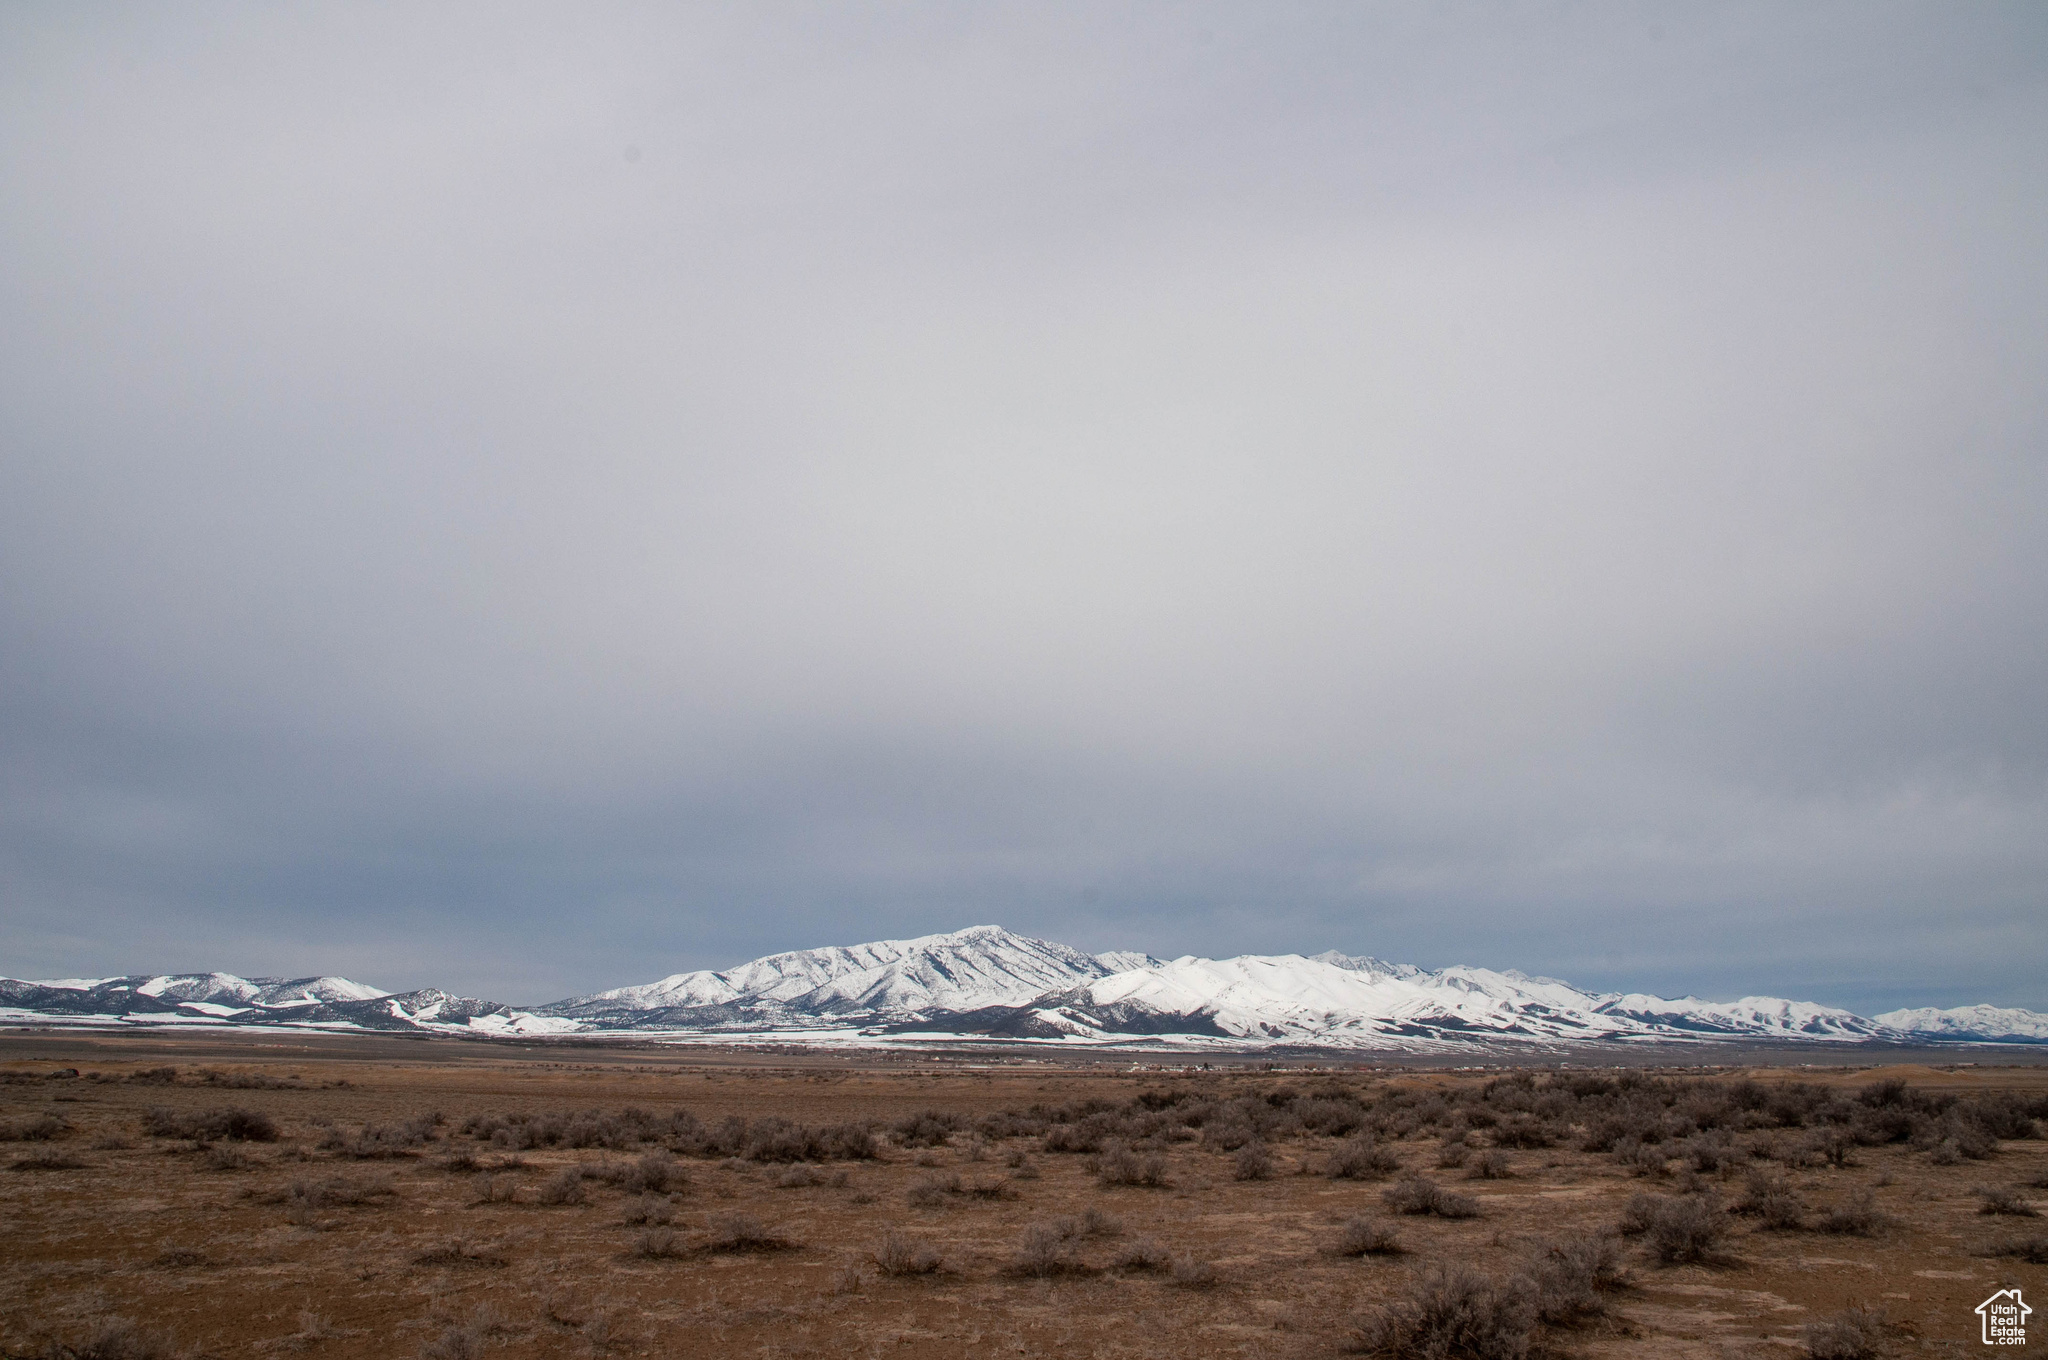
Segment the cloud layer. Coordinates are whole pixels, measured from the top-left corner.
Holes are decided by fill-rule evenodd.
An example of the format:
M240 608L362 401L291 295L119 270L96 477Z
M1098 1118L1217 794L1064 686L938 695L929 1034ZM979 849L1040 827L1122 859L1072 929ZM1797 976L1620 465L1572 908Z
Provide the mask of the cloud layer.
M0 971L37 975L206 967L448 985L524 1003L793 947L1000 922L1085 946L1209 953L1326 949L1547 970L1589 987L1783 993L1865 1008L1981 1000L2048 1008L2048 571L2040 551L2048 494L2048 16L2036 5L1721 7L943 6L12 10L0 29Z

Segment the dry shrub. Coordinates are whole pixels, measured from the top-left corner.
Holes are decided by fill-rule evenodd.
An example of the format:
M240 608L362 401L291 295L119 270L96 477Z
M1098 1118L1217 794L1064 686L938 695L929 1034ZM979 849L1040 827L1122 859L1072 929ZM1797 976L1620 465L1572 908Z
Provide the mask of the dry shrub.
M1756 1169L1749 1172L1746 1178L1744 1198L1735 1206L1733 1213L1757 1217L1761 1228L1785 1232L1803 1227L1806 1204L1787 1178Z
M987 1178L967 1183L963 1191L969 1197L993 1201L1021 1199L1022 1195L1010 1179Z
M455 1174L463 1174L474 1173L480 1168L480 1164L474 1152L467 1148L456 1148L435 1161L435 1165L441 1170Z
M1980 1199L1979 1213L1985 1215L1999 1215L2025 1217L2038 1217L2039 1213L2016 1188L2000 1188L1981 1186L1973 1191Z
M595 1354L601 1355L610 1354L616 1345L624 1339L625 1330L616 1312L608 1308L599 1308L581 1325L582 1338Z
M650 1259L675 1259L689 1254L689 1247L682 1233L665 1226L655 1226L640 1234L635 1242L634 1255Z
M1169 1272L1173 1284L1183 1287L1200 1289L1212 1287L1220 1282L1220 1273L1214 1263L1187 1255L1174 1257Z
M1412 1176L1382 1191L1382 1199L1391 1211L1408 1215L1426 1215L1452 1219L1469 1219L1480 1215L1477 1202L1467 1196L1447 1191L1434 1182L1422 1177Z
M376 1204L397 1198L397 1188L388 1176L355 1180L349 1176L331 1176L325 1180L295 1180L281 1192L253 1196L264 1202L285 1201L285 1221L304 1227L319 1227L319 1214L326 1208L352 1208L366 1204Z
M1864 1307L1853 1307L1808 1325L1805 1329L1804 1340L1808 1355L1814 1360L1872 1360L1881 1354L1884 1337L1885 1318L1881 1311Z
M1528 1274L1537 1315L1541 1322L1556 1325L1572 1325L1607 1312L1605 1293L1628 1288L1633 1281L1624 1264L1622 1246L1613 1236L1590 1235L1550 1244L1532 1264Z
M629 1225L648 1225L663 1226L672 1222L675 1214L675 1204L669 1198L651 1193L644 1193L627 1201L621 1221Z
M1464 1134L1453 1138L1446 1138L1438 1149L1437 1166L1441 1169L1454 1169L1464 1167L1472 1150L1464 1140Z
M1874 1191L1865 1188L1841 1204L1824 1212L1815 1225L1816 1230L1823 1233L1864 1237L1878 1236L1892 1226L1893 1220L1878 1209Z
M581 1169L573 1165L560 1169L540 1186L536 1193L536 1200L543 1205L580 1205L586 1201L587 1194Z
M956 1172L945 1175L927 1175L916 1178L905 1191L906 1200L912 1207L927 1208L936 1207L945 1203L947 1197L960 1195L963 1189L961 1179Z
M944 1268L944 1258L937 1246L925 1239L916 1238L895 1232L888 1232L873 1252L872 1261L883 1275L894 1277L922 1276L940 1273Z
M473 1243L464 1238L457 1236L448 1238L439 1244L416 1253L410 1258L412 1265L424 1267L453 1267L501 1268L510 1265L510 1258L495 1248Z
M217 1144L209 1146L201 1160L201 1166L213 1171L240 1171L250 1169L255 1163L245 1152L233 1147Z
M517 1178L511 1175L495 1175L485 1172L477 1175L473 1183L475 1194L474 1204L507 1203L515 1202L518 1183Z
M1129 1241L1117 1251L1112 1259L1113 1267L1120 1270L1133 1271L1147 1271L1165 1268L1172 1256L1163 1245L1149 1235Z
M1273 1175L1274 1163L1270 1152L1263 1142L1246 1143L1235 1153L1233 1161L1233 1178L1238 1181L1259 1181L1268 1179Z
M298 1314L299 1329L282 1340L284 1345L295 1350L303 1350L323 1341L342 1339L347 1334L331 1325L324 1317L309 1309L301 1309Z
M438 1117L430 1114L391 1124L366 1123L354 1135L345 1135L338 1129L330 1128L316 1144L318 1149L358 1160L384 1160L410 1158L419 1155L418 1150L433 1138Z
M1467 1173L1468 1178L1489 1180L1510 1178L1513 1174L1510 1160L1503 1152L1496 1150L1486 1150L1473 1159Z
M1162 1153L1154 1152L1141 1154L1123 1146L1114 1146L1097 1156L1094 1169L1099 1183L1104 1186L1130 1186L1161 1188L1170 1184L1166 1176L1166 1156Z
M361 1180L345 1177L331 1177L317 1181L302 1179L293 1181L279 1196L287 1206L287 1218L294 1223L308 1224L319 1211L333 1207L355 1207L375 1204L397 1198L397 1190L388 1177Z
M163 1269L180 1269L203 1268L210 1264L209 1258L201 1251L185 1248L169 1248L159 1253L151 1262L152 1267Z
M1009 1273L1037 1278L1084 1274L1090 1271L1080 1257L1080 1237L1074 1220L1059 1220L1054 1222L1028 1225L1021 1236L1008 1268Z
M1661 1178L1669 1173L1669 1157L1663 1148L1646 1144L1629 1143L1617 1145L1614 1157L1633 1175L1640 1177Z
M777 1188L787 1189L821 1187L844 1188L849 1182L849 1175L843 1168L829 1172L808 1164L800 1164L791 1167L777 1176L774 1183Z
M715 1216L709 1225L702 1249L708 1252L733 1254L795 1250L799 1243L770 1231L753 1216L738 1211Z
M676 1193L688 1188L689 1179L686 1171L673 1155L665 1151L644 1153L628 1166L616 1184L628 1193ZM837 1184L845 1184L845 1172L836 1172Z
M424 1344L419 1353L423 1360L477 1360L482 1351L482 1338L475 1328L461 1324L454 1324L445 1328L441 1333Z
M1980 1256L2016 1258L2032 1264L2048 1264L2048 1236L2034 1235L2026 1237L2004 1239L1987 1243L1972 1254Z
M1501 1121L1493 1130L1491 1136L1495 1147L1534 1150L1551 1147L1556 1140L1553 1130L1542 1121L1525 1114L1517 1114Z
M272 1142L279 1138L279 1129L268 1114L237 1107L215 1107L199 1111L177 1112L164 1107L152 1107L143 1116L143 1132L151 1137L188 1139L200 1142L227 1140Z
M1332 1152L1325 1168L1325 1174L1333 1179L1380 1179L1400 1171L1401 1164L1397 1156L1368 1137L1359 1137L1348 1141Z
M76 1343L53 1342L44 1352L45 1360L175 1360L185 1353L162 1334L145 1330L125 1318L111 1317L95 1321L88 1332Z
M1064 1217L1056 1221L1066 1226L1069 1231L1081 1237L1109 1237L1121 1235L1125 1230L1122 1220L1092 1205L1077 1217Z
M1669 1198L1637 1194L1627 1203L1618 1229L1625 1235L1642 1235L1660 1261L1674 1264L1707 1260L1727 1229L1727 1216L1710 1197L1696 1196Z
M47 1141L62 1137L70 1132L70 1126L64 1119L54 1113L43 1113L21 1121L0 1122L0 1141Z
M1841 1168L1856 1164L1852 1155L1856 1146L1855 1138L1845 1129L1838 1126L1812 1130L1802 1141L1800 1150L1810 1157L1814 1157L1830 1166Z
M1391 1227L1379 1221L1362 1216L1354 1216L1343 1224L1336 1242L1329 1249L1331 1254L1349 1257L1399 1254L1406 1251Z
M899 1120L889 1129L900 1145L907 1148L921 1146L932 1147L946 1146L949 1142L951 1133L961 1128L967 1121L959 1114L929 1110Z
M13 1161L9 1169L20 1172L76 1170L85 1168L88 1164L81 1159L53 1149L39 1149Z
M1530 1353L1536 1330L1536 1309L1527 1280L1497 1282L1459 1264L1432 1264L1422 1271L1405 1297L1368 1313L1353 1330L1346 1351L1391 1360L1524 1360Z

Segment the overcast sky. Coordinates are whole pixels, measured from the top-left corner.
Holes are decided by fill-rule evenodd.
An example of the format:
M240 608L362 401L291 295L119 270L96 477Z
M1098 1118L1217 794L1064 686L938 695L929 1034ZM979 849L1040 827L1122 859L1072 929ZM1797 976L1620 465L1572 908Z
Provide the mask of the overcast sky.
M2048 1000L2048 5L2020 4L1033 4L3 6L0 30L0 973L29 977L211 968L450 988L522 1004L789 949L997 923L1089 948L1208 954L1341 950L1424 964L1517 967L1597 988L1794 996L1856 1007Z

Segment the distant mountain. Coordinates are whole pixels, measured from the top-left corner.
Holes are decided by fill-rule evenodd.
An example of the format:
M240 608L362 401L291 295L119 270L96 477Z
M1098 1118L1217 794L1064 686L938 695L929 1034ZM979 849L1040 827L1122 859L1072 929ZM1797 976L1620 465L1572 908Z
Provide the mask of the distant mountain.
M1353 1047L1431 1047L1493 1040L1519 1043L1764 1038L1856 1040L1906 1037L1846 1011L1766 997L1718 1003L1639 996L1601 997L1552 979L1462 966L1435 971L1332 953L1315 956L1246 956L1218 961L1191 957L1115 974L1008 1010L985 1007L970 1018L933 1015L897 1023L905 1031L964 1025L1019 1037L1106 1038L1115 1034L1202 1034L1251 1042Z
M913 939L797 951L769 956L727 971L676 974L652 983L615 989L536 1008L537 1014L578 1019L598 1028L647 1028L650 1024L811 1023L825 1017L908 1015L936 1009L952 1011L1021 1002L1112 972L1112 967L1081 951L988 925Z
M939 1039L1250 1048L1280 1046L1451 1051L1489 1045L1623 1044L1760 1039L1835 1043L1962 1042L2048 1043L2048 1015L1987 1006L1894 1011L1872 1018L1812 1003L1760 996L1725 1002L1586 992L1554 979L1462 966L1433 970L1340 953L1169 960L1129 951L1095 955L989 925L926 937L786 952L725 970L690 972L525 1009L429 989L395 995L342 978L246 979L222 973L0 982L0 1023L266 1025L528 1037L590 1033L871 1045Z
M1930 1008L1904 1009L1884 1013L1873 1018L1880 1024L1921 1037L2002 1042L2048 1042L2048 1015L2021 1009L1995 1007L1981 1004L1943 1010Z
M1843 1040L1898 1038L1895 1027L1836 1008L1769 997L1746 997L1734 1002L1708 1002L1689 997L1671 1001L1638 993L1601 999L1596 1009L1603 1015L1691 1033L1700 1037L1757 1036Z
M511 1034L572 1032L577 1026L521 1013L499 1004L458 997L433 989L395 995L342 977L246 979L223 973L184 975L138 975L100 979L71 979L43 982L0 979L0 1021L69 1020L80 1023L217 1023L401 1031L428 1029Z

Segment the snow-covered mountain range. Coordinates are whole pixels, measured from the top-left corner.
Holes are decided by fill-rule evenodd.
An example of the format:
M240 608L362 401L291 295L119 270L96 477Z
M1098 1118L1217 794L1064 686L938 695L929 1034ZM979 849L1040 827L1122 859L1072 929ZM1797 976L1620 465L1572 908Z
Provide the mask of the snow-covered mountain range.
M1098 1045L1458 1050L1486 1044L1560 1045L1767 1039L1843 1043L1961 1042L2048 1043L2048 1014L1986 1006L1892 1011L1872 1019L1818 1004L1763 997L1718 1002L1627 994L1590 994L1558 980L1463 966L1434 970L1337 953L1161 960L1131 951L1097 955L991 926L911 939L787 952L721 971L697 971L524 1009L428 989L395 995L342 978L245 979L222 973L0 982L0 1023L272 1025L534 1037L602 1033L712 1039L878 1044L973 1040Z

